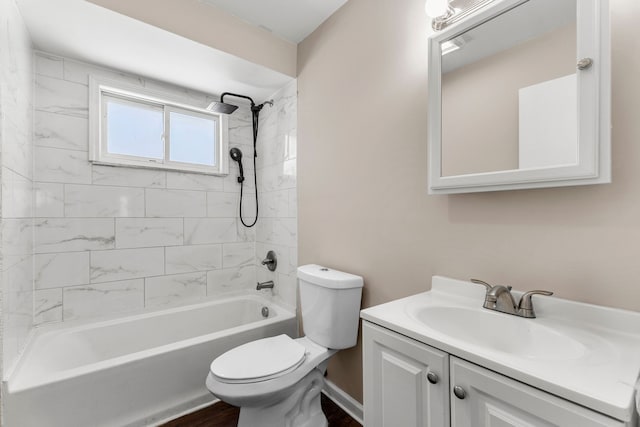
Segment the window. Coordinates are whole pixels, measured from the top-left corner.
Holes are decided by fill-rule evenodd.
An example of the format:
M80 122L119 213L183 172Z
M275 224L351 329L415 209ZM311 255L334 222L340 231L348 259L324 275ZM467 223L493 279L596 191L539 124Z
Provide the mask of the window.
M220 175L228 174L228 166L225 154L227 150L227 117L195 106L174 101L176 97L166 93L153 92L144 88L120 82L97 79L91 76L90 159L93 163L177 170Z

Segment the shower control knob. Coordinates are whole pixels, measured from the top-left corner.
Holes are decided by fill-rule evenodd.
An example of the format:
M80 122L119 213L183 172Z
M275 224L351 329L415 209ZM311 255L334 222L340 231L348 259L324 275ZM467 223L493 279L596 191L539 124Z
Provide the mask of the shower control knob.
M438 375L432 372L428 372L430 373L427 373L427 378L430 384L436 384L439 382L439 378Z
M454 386L453 390L454 394L457 398L462 400L463 399L466 397L466 393L464 389L460 386Z
M270 271L274 271L277 267L277 257L274 251L270 250L267 254L265 259L261 262L261 264L266 266Z

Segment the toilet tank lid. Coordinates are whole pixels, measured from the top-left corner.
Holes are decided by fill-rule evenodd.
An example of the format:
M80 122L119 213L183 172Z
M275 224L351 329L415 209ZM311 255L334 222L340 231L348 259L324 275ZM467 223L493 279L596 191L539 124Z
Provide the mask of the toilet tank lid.
M315 264L308 264L297 268L298 278L307 282L323 287L335 289L342 289L363 288L363 278L359 276L331 269Z

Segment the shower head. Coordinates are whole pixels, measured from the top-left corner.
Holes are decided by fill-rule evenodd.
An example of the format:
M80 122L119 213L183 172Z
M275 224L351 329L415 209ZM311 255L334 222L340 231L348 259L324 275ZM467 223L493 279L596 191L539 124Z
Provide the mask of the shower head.
M233 113L238 107L239 106L237 106L222 102L211 102L207 108L207 110L214 112L214 113L229 114Z
M226 92L221 95L219 102L211 102L206 109L216 113L229 114L233 113L238 107L234 105L223 102L226 95L246 99L250 101L252 109L256 106L252 98L247 96Z

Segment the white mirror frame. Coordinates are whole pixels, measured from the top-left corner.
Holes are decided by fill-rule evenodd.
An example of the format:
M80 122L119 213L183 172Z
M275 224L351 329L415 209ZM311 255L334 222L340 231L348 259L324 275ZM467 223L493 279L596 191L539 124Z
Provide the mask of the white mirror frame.
M577 0L577 50L576 63L583 58L590 58L594 61L591 67L577 72L578 90L578 161L576 165L478 173L443 177L441 169L442 140L441 77L442 62L440 44L524 3L529 0L497 0L492 4L466 19L430 36L428 46L428 96L429 194L446 194L553 187L611 183L611 62L609 0Z

